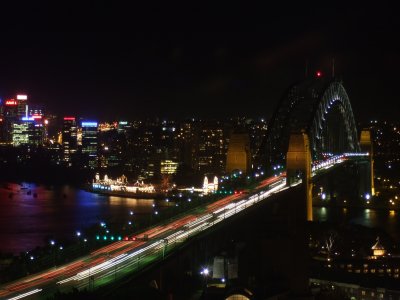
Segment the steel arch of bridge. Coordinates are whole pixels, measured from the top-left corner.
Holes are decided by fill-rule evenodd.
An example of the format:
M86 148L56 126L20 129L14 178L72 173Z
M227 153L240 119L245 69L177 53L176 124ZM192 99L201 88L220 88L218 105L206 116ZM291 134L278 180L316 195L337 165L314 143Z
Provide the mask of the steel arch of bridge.
M334 80L327 83L320 79L313 79L292 86L281 100L269 124L263 148L260 153L269 166L274 163L284 164L288 147L290 134L294 132L306 132L309 136L312 159L314 161L323 159L330 155L340 154L346 152L360 152L360 148L358 138L357 131L351 106L347 93L341 82Z

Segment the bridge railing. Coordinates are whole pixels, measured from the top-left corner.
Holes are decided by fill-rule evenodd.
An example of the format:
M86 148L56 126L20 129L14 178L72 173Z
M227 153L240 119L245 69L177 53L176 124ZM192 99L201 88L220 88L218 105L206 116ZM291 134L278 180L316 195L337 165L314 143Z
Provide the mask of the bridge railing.
M332 156L325 160L321 162L321 161L314 162L312 165L312 176L316 175L316 171L323 169L328 169L349 159L361 158L362 159L369 157L369 153L367 152L365 153L345 153L338 155L336 155Z
M75 275L58 281L58 285L66 287L72 285L79 288L87 288L92 289L97 288L107 282L122 278L127 274L127 270L132 271L139 271L151 263L163 260L167 254L183 243L209 228L225 220L267 198L272 194L287 188L285 178L281 178L264 189L236 200L223 206L211 212L200 215L194 220L188 223L182 227L162 234L156 238L149 241L140 247L112 258L100 264L85 270Z

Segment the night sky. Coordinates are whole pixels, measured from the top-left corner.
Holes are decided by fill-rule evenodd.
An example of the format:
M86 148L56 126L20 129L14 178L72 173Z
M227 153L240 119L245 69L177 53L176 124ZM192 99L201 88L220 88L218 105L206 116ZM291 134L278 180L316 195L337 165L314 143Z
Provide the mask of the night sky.
M64 115L74 114L86 117L103 119L126 118L130 119L146 116L172 117L239 116L269 116L286 89L293 83L304 78L305 62L309 62L310 73L320 70L328 77L331 73L331 62L334 57L336 74L342 79L350 97L357 121L386 117L396 120L399 110L397 89L400 69L399 24L395 7L383 2L350 6L330 3L329 9L322 0L319 5L292 6L290 2L261 7L230 4L226 6L198 6L110 8L95 2L84 7L69 6L45 8L26 7L18 12L18 18L11 16L1 35L0 58L0 97L4 99L19 92L28 92L32 103L42 103L53 113Z

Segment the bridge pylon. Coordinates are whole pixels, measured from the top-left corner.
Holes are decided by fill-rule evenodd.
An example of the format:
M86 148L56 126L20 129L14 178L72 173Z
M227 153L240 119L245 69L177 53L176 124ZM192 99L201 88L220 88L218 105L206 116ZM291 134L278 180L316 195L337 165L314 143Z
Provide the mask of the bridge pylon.
M368 177L370 184L370 188L371 196L375 196L374 179L374 167L373 150L373 146L371 137L371 133L369 129L364 129L361 131L360 140L360 145L361 151L370 153L369 154L369 165L370 165Z
M250 144L249 135L246 133L232 133L230 138L227 155L226 164L226 172L229 173L236 170L241 170L246 174L250 171L251 167L251 163Z
M294 133L290 134L288 151L286 157L287 179L287 183L289 186L301 177L302 181L305 186L306 196L305 194L306 204L306 211L307 221L313 221L312 200L312 190L313 186L311 176L311 153L309 143L309 139L307 134L303 132L299 133Z

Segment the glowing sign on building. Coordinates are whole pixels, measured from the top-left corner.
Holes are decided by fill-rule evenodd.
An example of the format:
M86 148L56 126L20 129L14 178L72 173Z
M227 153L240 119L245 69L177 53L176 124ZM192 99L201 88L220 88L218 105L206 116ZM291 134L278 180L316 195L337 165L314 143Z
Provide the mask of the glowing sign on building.
M27 100L27 95L19 94L21 95L17 95L17 100Z
M64 120L67 121L74 121L75 119L75 117L64 117Z
M10 106L14 106L18 105L17 101L13 100L15 99L9 99L11 100L6 100L5 103L5 105Z
M97 127L98 125L98 123L96 122L82 122L82 127Z
M42 119L42 116L40 115L33 115L32 118L33 119L35 120Z
M25 121L32 121L35 119L32 117L22 117L22 119L20 120Z

